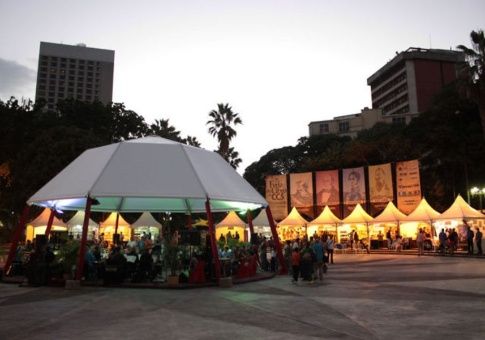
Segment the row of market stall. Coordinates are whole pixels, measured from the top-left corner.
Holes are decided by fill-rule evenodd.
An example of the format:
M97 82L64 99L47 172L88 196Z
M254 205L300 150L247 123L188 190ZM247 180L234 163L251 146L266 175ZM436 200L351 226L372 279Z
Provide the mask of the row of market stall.
M337 242L346 242L352 230L358 233L360 239L367 238L371 240L381 239L390 231L393 238L398 234L405 238L415 238L419 227L435 238L441 229L455 228L460 235L464 236L466 232L463 225L463 219L468 220L471 225L480 226L485 220L485 215L468 205L460 195L446 212L440 213L432 208L424 198L411 214L405 215L390 201L386 207L378 216L372 217L358 204L349 216L340 220L327 205L318 217L311 221L304 219L295 207L285 219L276 224L279 238L283 241L309 236L326 234L333 235ZM105 240L111 241L115 232L123 234L126 241L132 236L150 235L154 239L158 238L162 225L148 212L144 212L134 223L130 224L120 215L112 212L107 219L99 224L90 219L88 229L88 239L102 235ZM250 241L251 236L247 223L233 211L227 214L223 220L216 224L216 238L236 237L243 241ZM74 239L81 236L84 217L84 211L79 211L66 223L54 217L52 231L69 233ZM28 224L26 231L26 240L33 240L35 236L44 234L48 223L50 211L46 208L39 216ZM252 220L253 232L268 238L272 236L269 222L265 210L261 210L258 216ZM206 221L199 219L197 224L201 226L207 225Z

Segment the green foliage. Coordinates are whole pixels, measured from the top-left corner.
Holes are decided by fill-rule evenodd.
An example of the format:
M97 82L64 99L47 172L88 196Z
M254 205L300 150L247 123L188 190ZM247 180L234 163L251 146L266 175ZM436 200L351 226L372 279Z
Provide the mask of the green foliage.
M77 263L77 258L79 253L80 245L79 241L73 240L69 240L59 248L58 259L64 270L64 273L68 274L72 274L72 269Z

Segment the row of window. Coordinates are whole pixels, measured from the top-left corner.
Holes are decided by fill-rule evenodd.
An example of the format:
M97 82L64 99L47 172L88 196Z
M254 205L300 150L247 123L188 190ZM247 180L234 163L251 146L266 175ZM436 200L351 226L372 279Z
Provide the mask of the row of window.
M407 91L407 84L405 83L386 95L381 99L377 101L373 104L374 107L379 108L384 104L389 101L395 98L405 91Z
M408 102L408 98L407 94L404 94L404 95L391 103L382 108L382 113L385 114L400 106L404 103Z
M406 73L404 68L401 73L377 90L372 92L371 97L372 95L372 100L376 99L377 98L384 93L393 87L400 83L406 79Z

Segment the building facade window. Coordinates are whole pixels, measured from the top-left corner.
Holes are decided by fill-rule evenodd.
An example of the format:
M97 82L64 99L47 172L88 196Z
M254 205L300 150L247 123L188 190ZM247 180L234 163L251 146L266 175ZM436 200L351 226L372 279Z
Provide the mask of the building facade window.
M347 121L342 121L340 122L339 123L339 132L348 132L349 130L349 122Z
M329 131L329 127L328 123L320 123L319 126L319 133L321 134L328 133Z

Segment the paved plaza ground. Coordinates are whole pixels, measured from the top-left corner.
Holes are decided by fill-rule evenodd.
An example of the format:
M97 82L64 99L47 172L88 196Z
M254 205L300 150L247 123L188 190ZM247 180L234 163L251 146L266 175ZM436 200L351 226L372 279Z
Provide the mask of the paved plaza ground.
M331 266L323 282L291 284L289 276L278 276L273 279L243 284L228 288L215 287L179 290L155 289L97 288L84 287L75 291L48 287L28 288L10 284L0 284L0 339L246 339L308 339L317 338L342 339L485 339L485 259L473 258L429 257L383 255L349 254L336 256L336 264Z

